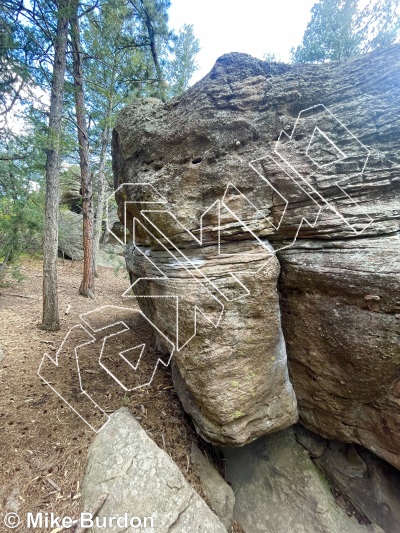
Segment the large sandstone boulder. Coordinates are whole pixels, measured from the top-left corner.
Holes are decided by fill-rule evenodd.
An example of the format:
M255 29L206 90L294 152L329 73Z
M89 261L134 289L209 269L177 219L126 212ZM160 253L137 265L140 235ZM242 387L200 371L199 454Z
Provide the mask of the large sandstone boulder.
M253 245L254 250L241 252L236 243L225 243L223 256L218 256L217 246L184 250L188 260L202 266L198 270L206 277L202 283L192 275L192 271L182 266L164 250L153 250L147 247L128 247L126 257L132 279L139 278L134 288L142 310L152 321L177 347L174 353L173 372L174 382L185 409L192 417L199 432L206 440L223 445L243 444L260 435L286 427L297 420L297 412L293 390L288 378L286 350L280 325L280 313L276 285L279 272L279 263L275 257L265 265L262 274L255 274L260 265L265 264L265 254ZM230 301L223 299L221 292L235 298L238 285L247 289L251 295ZM160 269L167 274L167 278L160 277ZM243 272L243 260L248 271Z
M362 444L393 464L400 467L400 308L399 171L400 137L400 44L342 64L306 65L283 65L266 63L243 54L230 54L219 59L210 73L179 98L165 104L153 99L135 101L120 114L113 136L113 161L120 220L132 231L135 245L127 249L127 264L140 305L157 327L177 346L173 357L174 379L186 410L190 412L201 435L216 444L237 445L292 424L296 419L296 404L286 366L286 350L302 423L323 436ZM275 284L279 275L278 257L282 271L279 282L283 332ZM194 325L194 304L198 307L198 322Z

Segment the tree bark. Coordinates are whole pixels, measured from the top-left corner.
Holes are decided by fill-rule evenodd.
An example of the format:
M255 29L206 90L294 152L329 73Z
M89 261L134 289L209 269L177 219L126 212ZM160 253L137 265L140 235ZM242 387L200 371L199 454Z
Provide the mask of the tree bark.
M81 49L80 32L78 14L78 2L74 1L71 19L71 36L73 52L73 71L75 94L75 101L80 163L82 196L83 200L82 206L83 222L83 239L84 259L83 278L79 289L79 293L84 296L94 298L94 249L93 251L94 231L93 192L92 175L90 171L90 156L83 82L82 53Z
M2 277L5 270L8 262L12 254L11 250L8 250L8 251L2 263L0 263L0 278Z
M98 195L96 211L94 240L95 252L95 271L96 273L99 253L99 248L102 226L102 221L104 209L105 193L105 170L107 158L107 153L108 147L111 141L111 123L110 125L112 109L112 95L108 102L107 110L105 119L106 121L102 132L101 141L101 149L99 159L98 186Z
M153 26L150 19L146 12L146 25L148 32L150 44L150 48L157 76L159 83L159 87L160 97L163 102L167 101L166 100L165 88L166 84L160 64L158 59L158 55L156 47L155 38L155 34Z
M130 0L130 3L144 23L147 31L149 41L149 45L158 81L160 98L164 103L166 100L166 82L158 57L156 42L156 32L154 28L154 22L148 5L147 5L141 0L137 4L134 0Z
M42 328L49 330L58 330L60 326L58 306L58 288L57 267L58 245L58 219L59 191L60 147L63 105L64 81L66 66L66 55L68 32L68 22L69 0L59 0L57 31L55 45L49 117L49 135L47 152L46 167L45 223L44 240L43 281L43 307Z

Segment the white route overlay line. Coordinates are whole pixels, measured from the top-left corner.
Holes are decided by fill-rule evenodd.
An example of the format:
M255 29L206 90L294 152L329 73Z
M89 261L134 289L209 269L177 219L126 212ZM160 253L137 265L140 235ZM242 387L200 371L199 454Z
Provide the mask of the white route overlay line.
M181 257L179 257L168 248L136 218L133 219L133 244L135 244L135 224L140 224L153 240L160 246L195 279L198 280L195 274L209 284L219 293L221 297L228 301L232 301L184 254L182 250L175 245L158 227L151 219L148 215L154 213L166 213L172 217L176 224L194 240L198 245L203 246L203 230L204 232L203 220L206 215L212 208L217 207L218 211L218 219L220 222L220 213L221 205L228 210L243 227L252 235L254 239L265 251L271 259L275 254L237 215L224 204L223 200L217 200L203 212L200 218L199 238L183 225L173 213L165 209L161 209L157 210L144 208L140 212L142 216ZM128 201L124 202L124 221L126 222L126 205L138 203L161 204L166 203L163 198L152 185L152 190L157 192L158 196L163 199L159 201ZM244 293L234 299L236 300L241 299L251 294L249 290L238 278L234 272L226 272L243 288ZM119 186L116 192L120 190L124 187L143 187L150 184L144 183L126 183ZM218 251L218 255L220 255L221 245L221 237L220 224L217 225L218 237L217 241ZM125 225L124 241L118 238L115 234L111 232L118 241L122 244L126 244L126 224ZM228 189L235 186L229 182L223 198L225 198ZM266 261L259 268L255 274L259 273L265 266ZM255 210L259 212L255 206L245 197L248 203L252 205ZM107 227L110 227L107 219ZM152 263L155 268L159 269Z
M317 132L327 140L341 155L341 157L337 159L341 160L345 159L347 157L345 153L336 146L334 142L332 142L330 138L317 126L316 126L313 132L309 142L305 153L317 166L321 168L326 167L334 163L332 162L331 162L321 165L313 158L309 155L309 151L315 136L316 131ZM292 137L293 136L293 132L291 136ZM319 106L315 106L313 107L317 107Z
M163 205L168 204L167 200L162 196L152 184L146 182L142 183L123 183L108 196L106 200L106 227L108 232L122 245L126 245L127 236L126 211L126 205L129 204L141 203L144 204L156 204ZM157 200L153 200L145 201L141 200L124 202L124 240L122 241L112 230L109 224L109 200L115 200L115 196L120 190L126 186L143 187L149 187L154 195L160 198Z
M161 248L180 264L185 271L193 277L192 283L197 283L203 290L209 294L209 298L217 303L221 307L221 311L216 322L211 321L206 314L196 304L194 307L195 312L194 319L194 333L183 345L179 341L179 303L180 297L176 295L141 295L137 296L131 294L137 284L142 281L171 281L155 264L152 260L137 247L136 248L143 257L154 267L161 273L161 277L141 277L134 281L121 296L132 299L141 298L171 298L176 300L176 351L180 351L197 333L197 312L201 313L206 319L210 323L215 327L218 327L223 315L225 308L224 303L210 292L210 290L205 286L204 282L210 283L217 292L227 299L215 285L184 255L182 255L188 264L195 269L202 278L197 278L191 270L179 259L135 217L133 220L133 244L135 244L136 236L136 226L138 225L149 234L156 243ZM238 279L237 281L249 294L250 292ZM167 239L178 252L180 250L174 246L172 242ZM175 283L181 283L185 281L179 281L175 280Z
M170 341L156 325L141 311L130 308L125 308L117 306L103 306L91 311L87 312L80 315L81 320L94 332L96 333L120 324L124 329L118 332L108 335L103 338L102 346L98 360L99 364L127 393L151 384L152 382L159 363L161 363L166 367L168 366L175 350L174 343ZM166 364L158 357L149 382L130 388L126 387L107 367L102 361L104 349L108 339L116 336L130 329L124 321L120 321L95 329L91 327L86 318L84 318L97 312L103 309L114 309L127 311L133 314L141 315L157 332L161 337L171 345L171 351L169 355L168 361ZM129 366L136 371L141 360L144 351L143 349L138 362L135 367L121 354L134 349L136 347L132 347L117 353L129 364Z
M136 226L139 225L144 231L148 233L151 238L183 268L193 279L195 281L201 284L207 291L208 289L202 284L205 282L210 283L213 287L223 298L227 300L224 294L204 274L201 270L200 270L166 237L164 235L149 219L149 221L170 244L179 252L180 252L187 264L187 265L169 249L157 238L136 218L134 217L132 231L133 243L135 246L136 238ZM146 278L139 278L121 295L125 297L136 282ZM143 257L147 260L154 266L156 265L152 262L148 256L142 253ZM156 267L158 271L162 272L162 277L169 279L158 267ZM193 270L199 274L200 279L195 276ZM219 302L222 307L224 307L223 302ZM186 266L190 264L190 268ZM137 246L136 249L140 250ZM212 296L212 293L209 291Z
M272 226L275 230L279 230L288 206L289 202L268 180L264 178L250 162L249 165L261 176L280 197L284 200L285 206L284 210L278 225L276 227L271 220L260 212L258 208L233 184L229 183L224 195L225 198L228 188L231 187L238 191L239 195L243 198L257 211L261 214L268 224ZM255 274L258 274L265 266L270 259L276 255L277 250L267 248L266 246L242 220L223 202L224 207L244 226L246 230L250 232L255 238L257 242L261 243L264 248L269 251L270 255L269 260L261 265ZM303 223L304 222L313 227L315 226L316 222L312 223L303 217L298 227L295 237L291 243L279 249L279 251L290 247L294 245ZM290 175L281 167L288 176L288 177L292 179ZM316 203L314 199L311 196L310 198ZM323 209L319 206L320 211ZM265 160L265 157L261 158Z
M277 160L270 155L267 155L250 162L249 165L280 197L284 199L285 207L278 224L275 225L267 219L270 224L278 231L281 226L289 204L289 202L275 187L264 175L260 173L254 165L258 161L263 160L268 158L274 161L288 177L291 180L301 189L318 208L318 212L313 222L305 217L302 217L298 225L293 241L286 245L274 250L274 255L278 252L294 246L297 240L299 234L304 224L307 224L310 228L315 228L319 220L322 208L315 200L286 170ZM300 177L301 177L294 169L292 170Z
M221 255L221 240L220 211L222 206L228 211L270 256L267 262L279 251L269 248L225 202L229 189L233 187L240 196L276 230L279 230L286 213L289 202L274 186L270 181L255 168L254 163L269 158L282 169L285 175L311 199L318 208L318 212L313 222L302 216L293 242L281 249L288 248L294 245L304 222L313 228L317 224L322 208L303 186L295 179L298 178L327 206L348 226L357 234L361 234L374 221L365 211L361 210L369 220L367 226L360 231L353 227L337 209L333 206L279 153L278 148L283 135L291 141L303 113L320 108L327 112L367 153L362 171L356 174L362 175L366 167L370 153L369 149L360 142L344 124L323 105L319 104L301 111L297 117L293 131L290 137L282 130L273 150L290 170L290 173L270 154L249 162L250 167L281 197L285 205L280 221L276 227L232 182L228 183L222 200L217 200L203 212L200 218L200 238L198 238L180 222L174 214L167 210L140 209L142 217L178 252L179 258L148 230L137 218L133 217L133 243L135 243L136 224L140 224L145 231L183 268L192 276L194 281L200 284L222 308L217 321L212 321L198 306L194 305L194 333L184 344L180 345L179 338L179 297L175 295L140 295L135 298L171 298L176 300L176 346L142 311L114 306L103 306L79 316L89 329L96 333L121 324L122 330L104 337L98 361L100 367L126 391L131 391L151 384L159 364L169 365L175 350L179 351L189 343L197 333L197 312L199 312L215 327L219 326L225 308L223 303L211 293L204 283L210 284L225 300L232 301L154 224L147 214L154 213L168 213L181 228L196 242L201 246L203 245L203 219L209 210L216 206L218 210L218 220L217 235L218 255ZM107 367L102 360L103 352L109 338L122 334L130 329L124 321L118 321L97 329L92 328L85 317L105 308L124 310L134 313L138 313L172 346L167 363L158 357L150 379L147 383L128 389ZM96 434L107 424L110 418L83 388L77 351L81 346L96 343L96 339L82 324L70 327L53 360L46 352L41 361L37 374ZM92 340L75 346L74 351L81 391L108 420L98 431L40 374L45 359L49 360L59 368L59 355L70 333L76 328L82 328ZM168 203L151 183L123 183L106 200L106 228L120 244L127 245L127 220L126 205L138 203L164 206ZM123 242L113 231L109 224L109 201L124 187L147 187L158 200L124 201L124 238ZM306 150L305 155L319 167L327 167L337 161L346 159L346 154L319 128L315 126ZM308 154L316 132L323 136L337 151L342 156L328 164L320 165ZM134 372L139 368L145 348L145 344L140 344L117 353ZM128 294L139 281L168 281L169 279L140 248L136 247L139 253L148 260L159 273L160 277L139 278L123 293L122 297L136 297ZM142 348L135 366L123 355L129 351ZM248 294L241 295L239 299L249 296L250 290L231 272L227 272ZM349 177L336 181L336 185L356 206L361 207L338 184ZM265 266L264 261L256 274Z
M67 406L97 434L109 421L110 417L91 397L84 389L83 391L79 363L79 358L77 353L77 349L85 345L94 343L96 339L85 327L79 324L70 327L56 354L55 361L50 355L46 353L43 356L38 369L37 374L43 382L47 384L54 393L62 399ZM93 340L75 346L74 350L75 358L79 380L80 389L81 391L107 419L107 420L99 430L97 430L63 397L41 374L42 367L46 359L51 361L52 364L57 368L59 368L59 354L63 347L71 331L78 328L83 329Z
M183 258L190 267L185 266L181 259L174 254L157 239L153 236L156 241L178 262L182 265L191 276L197 281L200 279L195 276L195 272L206 282L213 286L213 287L226 301L231 301L207 276L176 246L153 222L147 215L147 213L157 212L158 213L168 211L153 211L143 210L141 213L144 219L152 225L162 236ZM227 272L227 274L232 276L244 289L247 294L243 295L235 299L240 299L250 294L250 292L246 286L241 282L237 278L232 272ZM191 235L193 234L183 226L172 213L168 212L180 226L186 230ZM192 237L202 246L202 239L200 240L196 237Z
M55 360L45 352L38 369L37 374L64 403L74 412L96 433L102 430L109 421L110 417L87 392L83 387L79 363L79 356L77 350L83 346L95 343L97 339L89 332L88 328L95 333L108 329L114 326L120 325L124 328L117 333L113 333L104 337L98 361L99 365L127 392L128 392L151 385L159 363L163 364L166 368L170 363L171 359L175 350L174 344L149 320L143 312L135 309L109 305L105 305L85 313L79 314L80 319L86 324L87 328L81 324L70 327L56 354ZM132 388L127 388L107 367L102 361L102 357L107 340L130 329L123 320L110 323L105 326L96 329L91 326L85 317L95 313L103 309L116 309L140 315L170 344L171 350L166 364L161 358L158 358L149 381ZM106 417L107 421L97 430L82 414L78 412L64 396L57 391L41 373L42 366L46 360L50 360L55 367L59 369L59 354L63 349L64 345L70 334L74 329L82 329L92 340L80 344L74 347L74 355L77 368L79 383L79 387L82 393L89 399L102 415ZM139 366L144 352L143 348L138 361L135 366L130 363L123 354L138 347L137 345L117 353L127 364L136 371Z
M289 174L282 165L269 155L258 158L249 163L250 167L277 193L285 200L285 209L278 226L279 228L282 221L288 205L287 201L283 196L264 175L259 172L254 164L269 157L282 168L286 175L312 200L316 203L314 198L300 184L295 178L299 179L332 211L357 235L362 234L374 221L367 212L341 187L340 183L349 177L347 176L342 179L337 181L335 184L341 191L364 215L369 221L362 230L357 230L353 225L348 222L344 216L309 183L279 151L283 135L287 138L290 143L295 137L297 128L303 114L312 110L322 109L325 112L338 124L342 127L345 131L366 153L362 170L354 174L363 176L371 152L337 117L322 104L319 104L303 110L299 113L291 135L289 137L284 130L282 130L276 143L274 149L274 153L278 155L283 162L287 165L294 174L294 176ZM331 166L339 160L342 160L355 154L346 155L320 128L315 127L309 141L305 154L311 160L320 168ZM324 165L319 165L317 161L310 157L308 153L316 131L320 132L323 136L343 157L339 158ZM297 231L294 241L290 245L281 249L291 247L296 241L303 222L306 222L309 226L313 227L317 224L322 208L321 208L314 222L310 223L307 219L302 218Z
M222 318L225 307L219 300L210 293L211 298L219 304L222 309L220 311L216 321L211 320L203 310L195 304L194 307L194 333L182 345L179 340L179 316L180 316L179 312L181 297L173 294L153 295L138 295L126 294L135 288L135 285L142 281L150 281L157 282L165 280L165 278L158 278L146 277L144 278L138 278L123 294L124 297L134 299L143 298L162 299L164 298L175 299L176 305L176 326L175 339L176 337L175 346L177 352L184 348L197 334L197 313L199 313L212 325L216 328L218 327ZM209 292L201 282L197 282L202 286L205 291ZM187 284L187 280L181 280L181 283ZM174 341L170 340L171 344ZM169 278L167 278L168 282Z

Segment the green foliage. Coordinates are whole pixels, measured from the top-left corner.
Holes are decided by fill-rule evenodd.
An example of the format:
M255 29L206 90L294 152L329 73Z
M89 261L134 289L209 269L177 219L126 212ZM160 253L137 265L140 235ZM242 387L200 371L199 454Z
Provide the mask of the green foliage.
M33 2L22 2L18 0L2 0L0 8L0 264L16 262L21 254L37 252L42 246L44 202L44 182L46 154L52 143L47 124L58 3L53 0L37 0ZM196 67L195 58L200 46L191 26L185 26L176 34L168 27L168 11L171 0L100 0L97 4L86 2L79 3L83 53L84 83L95 190L97 176L104 173L106 182L106 191L113 188L109 149L110 133L118 113L130 99L144 96L171 97L185 90ZM80 172L75 165L78 160L71 56L69 52L67 71L64 114L61 136L61 193L75 189L80 180ZM23 132L16 124L17 112L22 116ZM44 94L45 104L38 102Z
M274 53L273 53L268 52L264 54L263 59L265 61L268 63L276 63L277 61L277 59Z
M17 262L22 253L27 253L34 254L41 247L43 230L43 220L44 198L42 191L29 190L30 184L25 189L21 188L21 193L14 197L0 197L0 260L4 265Z
M92 141L92 146L96 151L100 149L101 133L105 127L111 127L117 114L130 98L146 95L144 89L148 83L147 74L147 66L143 56L143 49L139 44L138 37L132 24L132 9L122 0L109 0L102 3L100 9L89 14L83 26L83 43L85 55L84 59L87 107L90 118L90 129Z
M0 153L0 261L2 265L1 272L8 263L16 264L22 253L34 253L41 248L43 228L44 194L43 187L44 153L38 145L35 133L31 132L7 143Z
M47 88L51 69L49 58L52 47L52 31L54 24L54 14L55 6L53 0L42 0L38 2L22 2L18 0L2 0L0 7L0 133L4 135L9 133L10 126L7 122L8 115L16 108L29 104L36 98L38 86Z
M321 62L329 60L344 60L373 50L380 47L389 45L397 40L400 34L400 9L398 0L370 0L366 2L362 0L319 0L312 8L312 16L304 34L302 43L296 50L292 49L292 61L297 62Z
M10 111L13 107L22 97L23 88L30 79L30 75L28 63L33 63L36 58L32 41L28 36L29 32L25 32L15 20L11 13L7 10L5 5L0 5L0 113L3 115Z
M173 39L172 59L169 61L167 69L167 79L169 83L169 88L168 95L173 96L181 94L188 88L191 77L198 68L195 58L200 50L199 40L195 37L192 25L184 25L179 32Z

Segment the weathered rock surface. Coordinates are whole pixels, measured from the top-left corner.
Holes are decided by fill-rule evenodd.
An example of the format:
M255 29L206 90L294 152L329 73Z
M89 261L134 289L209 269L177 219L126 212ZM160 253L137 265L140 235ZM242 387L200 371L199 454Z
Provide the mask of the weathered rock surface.
M324 452L315 462L332 482L352 503L358 510L372 522L377 524L387 533L395 533L400 530L400 473L388 464L364 449L350 444L344 444L337 441L331 441L328 448Z
M143 247L128 247L126 259L132 278L146 278L134 287L141 309L153 322L180 350L174 353L173 374L175 385L185 409L192 417L200 434L207 440L220 445L242 444L268 432L286 427L297 420L295 397L288 378L286 350L281 329L278 296L276 288L279 266L275 257L265 265L262 275L255 275L256 270L267 260L254 244L252 252L237 253L235 242L224 245L224 256L219 258L215 246L184 250L188 259L199 266L203 275L217 283L220 290L234 295L238 284L230 273L234 273L252 295L230 302L220 297L212 285L209 291L166 252ZM157 278L160 268L169 278ZM176 298L179 298L179 319L177 322ZM194 324L195 307L199 310ZM248 271L243 273L243 261Z
M119 221L112 221L108 224L111 229L111 232L107 230L105 231L104 236L103 242L110 245L120 245L121 241L123 242L125 234L125 229L123 224Z
M305 428L299 424L296 424L294 427L295 435L298 442L306 449L312 459L321 457L321 456L328 446L329 441L310 431Z
M400 320L396 316L399 310L400 280L400 266L399 239L396 235L383 238L367 238L348 241L337 241L324 244L310 243L308 248L288 250L281 254L282 273L281 286L284 332L290 359L289 366L301 412L302 424L328 438L360 443L396 466L400 468Z
M197 301L214 324L223 303L225 312L217 328L205 320L197 325L196 336L174 354L175 375L182 400L203 436L216 444L235 445L250 441L261 434L284 428L296 419L295 402L286 371L286 357L274 284L279 271L275 256L270 255L268 241L272 244L283 269L280 283L283 329L289 358L290 372L297 398L302 423L322 436L362 444L393 464L400 467L400 298L400 199L400 45L342 64L308 65L272 65L239 53L221 57L209 74L178 99L165 104L153 99L134 102L121 113L114 132L113 153L115 184L135 183L118 189L119 218L131 228L136 217L134 237L137 248L128 250L127 261L133 283L143 276L172 277L173 281L139 281L134 288L142 307L161 330L177 343L176 307L171 298L147 298L143 296L173 296L190 306ZM178 313L185 342L193 332L193 313ZM210 290L205 300L198 296L206 286ZM267 267L258 270L263 260Z
M264 437L242 448L232 449L224 449L227 476L234 490L236 502L234 510L234 518L247 533L285 533L289 532L302 533L341 533L384 532L377 524L362 525L353 517L349 517L342 508L336 504L329 485L301 445L295 440L293 428Z
M354 510L365 519L377 524L387 533L393 533L400 530L400 472L392 466L360 446L345 443L338 441L328 441L298 424L294 428L296 439L307 451L312 460L331 482L341 499L347 506L352 505Z
M109 423L101 430L90 447L87 468L82 487L82 505L84 510L92 509L103 492L108 492L108 498L99 513L100 527L93 527L93 533L99 533L105 530L110 533L122 530L117 523L105 529L101 527L103 519L110 517L124 517L128 513L128 522L135 517L141 519L142 527L138 528L138 519L133 524L123 531L129 532L146 530L143 526L145 517L154 519L152 531L159 533L226 533L226 529L201 498L187 482L171 458L150 439L127 408L121 408L111 416ZM146 528L150 528L151 523L148 519Z
M191 461L195 469L198 474L206 497L211 508L220 519L229 532L233 522L233 512L235 501L234 493L232 489L221 476L214 466L208 460L193 441L191 452Z
M72 260L79 260L83 259L83 249L82 226L82 215L64 209L59 212L59 237L58 248L60 253L65 257Z
M61 199L60 203L64 205L68 205L71 211L76 213L80 213L81 211L82 196L80 195L79 184L77 189L66 189L62 191Z

